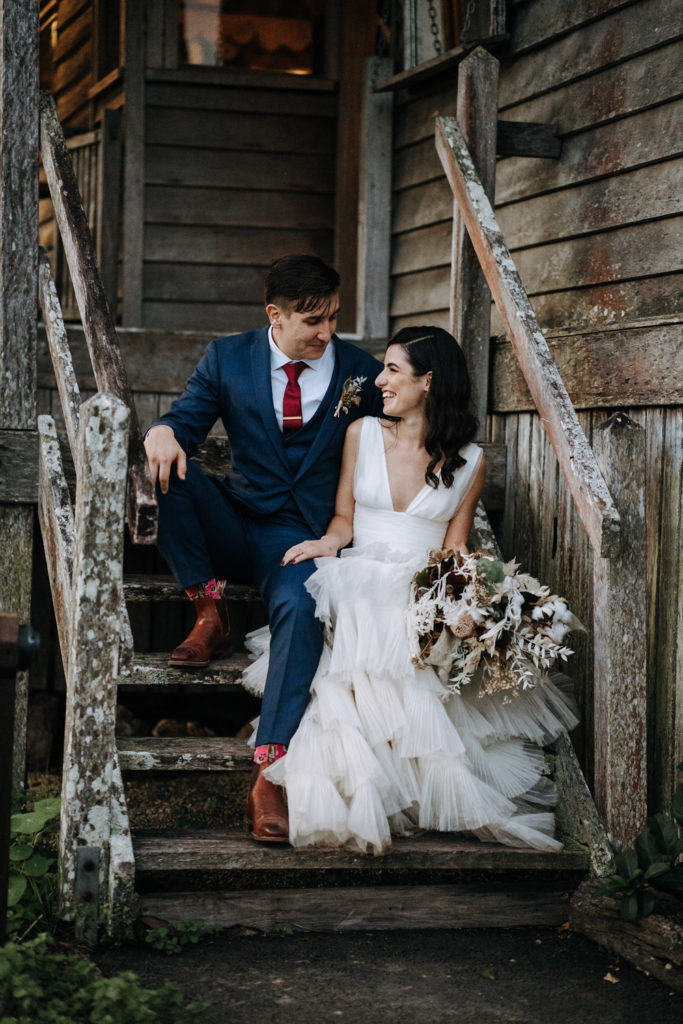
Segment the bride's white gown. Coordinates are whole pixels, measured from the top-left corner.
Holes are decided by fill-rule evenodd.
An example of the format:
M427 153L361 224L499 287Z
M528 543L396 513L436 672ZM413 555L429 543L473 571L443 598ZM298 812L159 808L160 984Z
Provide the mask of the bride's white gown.
M354 479L354 544L337 558L316 559L317 570L306 583L326 628L326 642L312 686L310 703L285 756L266 769L268 777L286 788L292 846L343 846L382 854L391 846L391 836L421 829L475 833L481 838L553 851L561 847L553 837L554 786L543 774L544 762L540 746L577 723L570 701L549 679L505 704L501 695L479 697L473 683L464 686L460 695L448 693L431 668L418 669L410 662L405 621L412 575L426 563L428 551L442 546L448 524L472 484L482 450L470 443L461 452L467 463L457 471L451 488L424 486L404 512L393 511L380 420L364 418ZM244 684L253 692L262 693L268 657L268 628L252 633L247 641L252 653L262 655L248 668Z

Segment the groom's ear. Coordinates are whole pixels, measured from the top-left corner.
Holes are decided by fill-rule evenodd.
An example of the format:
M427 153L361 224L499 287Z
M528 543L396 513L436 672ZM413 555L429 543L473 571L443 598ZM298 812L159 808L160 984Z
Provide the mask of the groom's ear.
M282 308L272 302L266 306L266 313L271 324L275 324L279 323L280 318L283 313Z

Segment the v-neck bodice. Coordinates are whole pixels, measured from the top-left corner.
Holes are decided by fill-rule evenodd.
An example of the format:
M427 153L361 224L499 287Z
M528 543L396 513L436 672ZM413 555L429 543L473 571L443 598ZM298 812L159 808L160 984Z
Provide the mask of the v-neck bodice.
M450 521L469 489L480 462L482 450L471 442L461 449L461 455L466 460L465 465L456 471L451 487L445 487L440 478L438 488L424 484L404 511L396 512L393 507L384 445L383 430L379 418L367 417L363 420L354 479L355 512L354 517L354 547L361 547L370 543L383 542L395 548L421 554L442 544Z

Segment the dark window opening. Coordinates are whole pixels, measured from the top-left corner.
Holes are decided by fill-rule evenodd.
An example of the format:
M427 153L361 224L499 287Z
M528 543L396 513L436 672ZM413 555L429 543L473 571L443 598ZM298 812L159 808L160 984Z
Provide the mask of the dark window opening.
M179 0L180 33L180 63L186 65L223 66L306 75L322 73L324 65L324 0Z

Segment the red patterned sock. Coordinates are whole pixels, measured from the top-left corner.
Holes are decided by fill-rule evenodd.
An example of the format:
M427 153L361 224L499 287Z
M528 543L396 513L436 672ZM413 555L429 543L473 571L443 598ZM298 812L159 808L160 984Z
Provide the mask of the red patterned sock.
M272 763L285 755L287 751L287 745L277 744L271 744L259 745L255 748L253 760L255 764Z
M226 582L225 580L218 580L214 578L185 588L185 591L190 600L195 600L200 597L209 596L217 600L222 597Z

